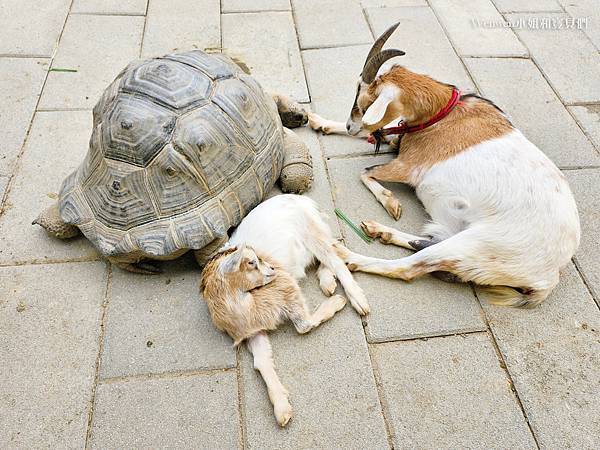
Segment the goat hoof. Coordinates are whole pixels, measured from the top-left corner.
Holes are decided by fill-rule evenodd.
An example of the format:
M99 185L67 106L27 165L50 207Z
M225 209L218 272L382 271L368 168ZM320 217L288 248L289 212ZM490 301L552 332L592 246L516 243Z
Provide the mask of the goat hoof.
M348 269L352 272L356 271L358 267L355 263L347 263L346 265Z
M399 202L395 197L391 196L386 201L384 205L384 207L390 216L396 220L398 220L401 216L402 212L402 208Z
M379 237L380 237L381 233L379 230L380 224L374 221L364 221L362 222L361 223L361 229L370 237L375 239Z

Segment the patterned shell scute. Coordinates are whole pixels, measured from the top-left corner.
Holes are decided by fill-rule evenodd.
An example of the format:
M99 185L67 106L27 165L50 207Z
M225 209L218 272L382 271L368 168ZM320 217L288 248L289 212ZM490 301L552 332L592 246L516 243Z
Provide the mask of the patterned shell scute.
M102 135L105 158L116 160L142 167L146 166L169 141L176 122L176 117L175 113L144 98L122 93L107 111L105 120L102 124Z
M190 163L200 176L201 180L210 190L212 195L220 193L243 173L251 168L255 161L255 151L249 142L245 141L235 126L216 105L209 105L193 111L181 118L173 137L173 143L183 158Z
M157 217L146 184L146 171L142 168L124 164L114 161L104 159L100 165L87 181L83 188L84 195L96 218L105 225L121 230L126 230L148 222Z
M214 80L233 77L241 72L240 68L228 58L220 55L208 55L202 52L196 51L167 55L160 59L167 60L176 61L199 70Z
M139 253L149 256L166 257L183 249L200 249L238 224L245 215L264 198L279 176L283 159L283 139L282 126L274 103L255 80L242 72L237 65L223 55L209 55L199 50L132 63L111 83L94 108L94 126L87 155L80 167L63 181L60 194L60 210L62 219L77 226L105 256Z
M207 102L211 87L211 79L189 66L166 60L153 60L132 70L123 77L120 89L126 92L145 94L153 100L175 109L182 110L194 105Z

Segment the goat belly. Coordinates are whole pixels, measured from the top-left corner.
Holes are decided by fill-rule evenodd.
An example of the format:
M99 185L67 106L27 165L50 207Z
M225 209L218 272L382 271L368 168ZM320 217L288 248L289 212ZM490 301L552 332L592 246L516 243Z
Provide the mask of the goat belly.
M578 246L580 235L579 217L573 196L565 178L558 168L533 144L519 130L513 130L506 135L479 143L442 162L437 163L424 173L415 191L433 220L428 228L437 237L444 239L467 228L480 229L480 238L489 242L490 250L513 255L517 258L529 258L534 254L540 264L555 268L565 266Z

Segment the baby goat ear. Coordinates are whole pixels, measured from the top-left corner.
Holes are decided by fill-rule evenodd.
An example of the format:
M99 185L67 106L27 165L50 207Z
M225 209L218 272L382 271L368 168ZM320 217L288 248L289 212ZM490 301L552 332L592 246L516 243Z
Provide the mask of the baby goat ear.
M389 86L385 86L375 101L371 104L362 117L363 124L369 126L379 123L384 117L390 103L396 98L397 92L397 88Z
M243 257L245 246L243 243L242 245L238 246L236 250L225 257L221 263L220 266L222 273L229 273L238 271Z

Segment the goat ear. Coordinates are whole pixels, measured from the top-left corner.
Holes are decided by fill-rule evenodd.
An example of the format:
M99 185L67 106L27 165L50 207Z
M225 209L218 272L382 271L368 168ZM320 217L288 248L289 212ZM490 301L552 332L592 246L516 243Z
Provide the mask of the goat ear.
M371 104L362 117L363 124L369 126L379 123L384 117L390 103L396 98L397 90L390 87L385 87L378 96L376 100Z
M224 273L229 273L238 271L243 257L245 246L243 243L242 245L238 246L236 250L228 255L220 264L221 271Z

